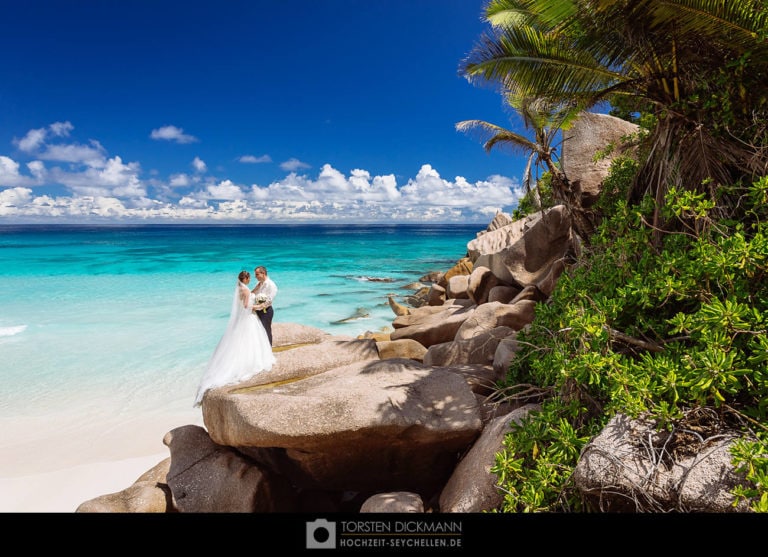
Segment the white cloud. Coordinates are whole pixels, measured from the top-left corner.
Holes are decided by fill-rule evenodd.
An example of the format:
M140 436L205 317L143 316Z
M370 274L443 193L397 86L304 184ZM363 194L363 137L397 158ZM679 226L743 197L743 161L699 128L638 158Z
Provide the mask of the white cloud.
M19 207L26 205L30 202L32 190L28 188L15 187L0 191L0 216L13 213L13 211Z
M103 167L106 161L106 151L98 141L92 140L86 145L75 143L51 143L50 139L65 138L69 136L74 127L70 122L56 122L45 128L33 129L28 131L22 139L13 141L20 151L36 156L41 160L57 161L78 164L83 164L94 167ZM40 170L39 166L34 171Z
M19 170L20 164L9 157L0 155L0 187L6 187L29 186L38 185L42 178L42 164L38 161L30 162L27 166L34 175L31 177L22 175Z
M81 172L68 172L56 167L49 172L56 182L63 184L76 194L88 196L102 196L111 195L119 197L131 197L147 195L146 189L138 177L140 170L138 163L132 163L124 164L119 156L116 156L106 162L103 168L89 168Z
M186 174L182 173L180 174L175 174L170 177L168 185L173 188L187 187L193 184L193 180Z
M254 185L247 189L227 179L199 186L185 174L174 175L168 185L156 186L154 198L147 195L146 186L138 179L138 164L124 164L119 157L110 158L104 169L89 168L82 173L66 173L57 168L51 170L57 180L69 187L73 195L54 198L46 196L32 197L30 189L20 188L0 190L0 200L4 200L1 216L28 217L48 215L65 219L79 217L141 219L168 219L176 221L292 221L407 222L489 221L498 210L508 210L516 204L523 192L516 181L498 175L472 184L462 177L446 181L429 165L424 165L415 176L399 189L394 175L374 176L362 169L355 169L348 176L325 164L318 176L313 178L293 173L265 187ZM173 193L183 185L202 188L188 193ZM163 201L157 198L159 192L169 197Z
M199 140L195 137L184 133L183 129L172 125L168 125L152 130L150 136L152 139L173 141L177 143L184 144L196 142Z
M102 168L106 163L106 153L103 147L97 141L92 141L90 146L76 144L62 145L64 144L47 145L45 150L37 155L43 160L49 160L84 164L96 168Z
M428 164L424 164L414 179L410 179L400 190L402 203L415 206L422 205L465 208L472 208L496 202L499 207L512 205L517 203L522 195L521 191L512 180L496 176L489 179L472 184L462 177L456 177L452 183L440 177L439 173Z
M25 136L21 139L13 142L21 151L28 153L34 152L43 145L47 137L50 135L57 137L67 137L74 127L69 121L65 122L56 122L52 124L47 128L42 128L29 130Z
M59 137L69 137L70 133L75 127L68 121L65 122L56 122L50 125L49 128L52 134Z
M207 166L205 162L203 160L196 156L193 160L192 165L196 172L201 173L203 173L207 171Z
M92 140L85 144L67 139L74 128L69 122L57 122L46 127L30 131L20 140L14 142L28 160L20 162L0 153L0 215L4 220L49 219L78 222L89 219L157 219L178 221L245 220L253 222L309 221L360 222L404 222L488 221L498 211L508 211L515 207L523 193L517 180L496 175L472 183L460 175L450 180L444 178L429 164L424 164L413 177L399 184L394 174L375 175L359 167L345 173L325 163L316 175L299 173L310 166L296 159L282 163L288 174L266 186L239 184L219 168L212 174L202 157L197 156L191 161L192 172L172 172L163 177L156 171L144 180L139 162L123 162L122 156L109 154L98 141ZM178 128L167 126L156 131L166 139L176 141L185 134ZM244 155L237 160L246 163L269 162L269 156ZM34 187L51 187L45 195L33 195Z
M280 168L285 171L292 172L302 169L310 168L311 166L295 158L292 158L280 164Z
M183 196L179 201L179 206L183 208L204 208L208 207L207 201L189 196Z
M96 197L94 200L91 210L91 214L103 217L120 216L126 213L126 209L122 202L114 198L102 197Z
M269 163L273 161L270 156L265 154L258 157L251 155L244 155L239 158L239 162L244 163L258 164L261 163Z
M229 180L225 180L217 184L207 186L206 191L210 199L227 200L241 200L245 198L245 195L241 188Z
M401 194L397 187L395 175L375 176L371 182L371 177L368 171L358 169L354 169L351 173L349 181L355 195L361 199L367 201L380 201L395 202L401 198Z
M35 152L39 146L43 144L46 136L46 130L43 128L37 129L29 130L23 138L19 140L15 140L14 142L21 151L29 153Z
M26 165L33 177L39 182L41 182L45 179L46 171L44 164L40 161L31 161Z

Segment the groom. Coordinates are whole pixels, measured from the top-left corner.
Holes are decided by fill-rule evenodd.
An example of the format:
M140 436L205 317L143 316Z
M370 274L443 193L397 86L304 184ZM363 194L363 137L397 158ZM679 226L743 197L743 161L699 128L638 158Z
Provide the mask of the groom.
M257 315L265 328L269 341L272 346L272 328L271 326L274 313L272 305L278 289L274 281L268 277L267 270L265 266L259 266L254 269L254 273L257 283L252 291L256 296L256 302L254 305L254 311Z

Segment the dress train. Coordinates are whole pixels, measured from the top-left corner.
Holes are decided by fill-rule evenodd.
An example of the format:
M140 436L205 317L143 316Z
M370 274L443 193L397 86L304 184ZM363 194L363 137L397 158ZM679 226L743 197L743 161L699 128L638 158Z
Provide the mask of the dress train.
M240 292L236 289L230 318L226 329L215 349L207 365L196 394L194 406L200 406L204 395L207 390L246 381L261 371L269 371L275 362L275 357L264 327L259 319L252 311L255 296L249 292L249 307L244 307L240 297ZM237 287L248 289L244 284Z

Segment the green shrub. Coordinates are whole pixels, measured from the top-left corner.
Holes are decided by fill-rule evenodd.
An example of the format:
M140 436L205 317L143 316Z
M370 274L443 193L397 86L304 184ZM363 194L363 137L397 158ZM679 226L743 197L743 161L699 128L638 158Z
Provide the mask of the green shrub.
M768 462L764 432L768 402L768 220L768 178L746 187L734 186L725 194L740 197L740 212L718 220L710 217L718 207L702 195L670 189L663 212L667 223L660 250L654 250L651 225L655 202L648 197L636 205L628 205L625 194L634 174L634 163L626 158L614 161L599 204L604 219L590 243L590 251L579 263L562 274L550 300L537 306L535 322L517 336L522 347L512 362L503 389L513 393L512 385L531 384L542 390L542 411L532 414L508 436L494 468L505 496L502 512L545 512L590 509L568 482L582 447L617 413L654 418L663 427L671 427L693 409L712 408L723 426L743 432L743 439L733 448L734 462L754 487L736 490L735 498L748 498L754 510L768 511Z
M544 172L538 182L536 187L529 192L519 201L518 205L512 214L512 218L516 220L522 219L526 216L551 207L555 205L554 199L551 187L551 174L548 172Z

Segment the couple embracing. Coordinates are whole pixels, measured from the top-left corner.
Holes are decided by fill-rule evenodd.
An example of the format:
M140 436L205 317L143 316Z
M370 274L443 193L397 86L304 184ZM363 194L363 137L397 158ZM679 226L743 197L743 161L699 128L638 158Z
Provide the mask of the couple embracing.
M238 276L227 326L209 361L196 395L194 406L200 406L205 392L210 389L246 381L259 372L270 370L275 361L272 349L272 320L274 312L272 305L277 292L277 287L273 280L269 278L265 266L259 266L254 269L256 286L251 290L249 286L251 276L248 271L241 271Z

